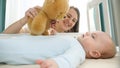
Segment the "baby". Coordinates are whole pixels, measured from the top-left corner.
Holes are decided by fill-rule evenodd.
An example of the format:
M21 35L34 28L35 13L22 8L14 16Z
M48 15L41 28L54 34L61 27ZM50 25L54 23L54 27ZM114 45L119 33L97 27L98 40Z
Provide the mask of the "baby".
M78 40L82 45L86 53L86 58L110 58L114 56L116 52L115 47L115 46L112 40L108 34L104 32L97 31L92 33L86 32L88 33L84 34L83 35L78 37Z
M113 57L116 53L115 45L114 44L112 40L109 35L104 32L96 31L97 32L90 33L88 32L82 35L78 36L78 38L77 39L72 37L60 35L46 36L33 36L24 34L22 35L18 35L14 37L14 35L0 35L0 63L13 64L39 64L41 68L76 68L77 66L85 61L85 58L94 58L96 59L101 58L106 59L104 58L109 58ZM8 36L10 37L7 37Z
M115 56L116 52L116 49L114 44L111 38L107 33L99 31L98 31L91 33L87 32L81 36L78 36L78 40L83 47L83 49L84 49L86 54L86 58L94 58L96 59L103 58L101 59L110 58L114 56ZM45 60L38 60L35 62L41 66L41 68L59 68L58 64L53 60L52 59L49 59Z

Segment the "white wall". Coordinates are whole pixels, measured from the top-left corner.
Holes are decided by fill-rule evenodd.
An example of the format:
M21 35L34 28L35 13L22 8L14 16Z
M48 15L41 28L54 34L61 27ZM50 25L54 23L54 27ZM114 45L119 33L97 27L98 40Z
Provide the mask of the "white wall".
M114 21L115 34L114 32L116 40L114 41L116 41L116 45L119 45L120 47L120 0L112 0L112 2L113 8L112 6L113 12L113 20L114 18L113 23Z
M79 26L80 28L79 27L80 33L84 33L84 32L88 31L87 17L87 3L91 0L70 0L70 5L72 5L78 8L80 12L80 22Z
M11 24L23 17L25 15L25 11L28 9L37 5L40 5L41 6L44 0L7 0L6 9L6 14L5 27L6 28Z
M7 0L7 3L6 8L7 6L6 13L6 18L5 23L6 21L5 28L6 28L11 24L18 20L24 16L26 10L37 5L43 6L42 5L44 0ZM68 0L70 1L70 5L73 6L77 7L80 11L80 28L79 28L81 33L88 31L87 18L87 8L86 10L87 6L87 2L91 0Z

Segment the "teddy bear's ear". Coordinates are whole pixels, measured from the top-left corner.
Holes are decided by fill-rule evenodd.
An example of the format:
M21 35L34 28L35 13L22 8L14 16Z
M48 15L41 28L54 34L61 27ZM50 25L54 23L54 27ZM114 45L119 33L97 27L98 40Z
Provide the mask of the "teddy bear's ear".
M50 4L55 2L57 0L46 0L46 2L48 2Z

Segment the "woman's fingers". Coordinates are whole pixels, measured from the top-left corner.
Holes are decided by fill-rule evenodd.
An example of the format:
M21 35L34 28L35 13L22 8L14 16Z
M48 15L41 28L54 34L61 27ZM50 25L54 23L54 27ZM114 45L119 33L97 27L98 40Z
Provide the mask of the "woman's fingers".
M38 13L38 11L34 8L30 8L25 12L25 16L32 18L34 18Z

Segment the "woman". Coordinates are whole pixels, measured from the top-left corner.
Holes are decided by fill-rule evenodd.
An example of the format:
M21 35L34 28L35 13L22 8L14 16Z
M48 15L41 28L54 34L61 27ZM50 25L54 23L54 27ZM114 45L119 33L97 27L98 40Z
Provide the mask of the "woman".
M71 6L68 12L64 18L64 20L58 21L54 24L53 28L58 32L78 32L79 30L79 13L78 9L72 6L72 8Z
M51 27L55 30L57 31L55 32L61 32L59 33L64 32L78 32L79 30L79 26L78 28L79 24L79 10L76 8L72 6L72 8L71 6L68 12L64 18L64 20L58 21L52 21L51 24L52 22ZM25 14L25 16L11 25L4 31L2 32L5 33L11 34L20 33L25 33L29 32L29 29L27 28L22 29L23 26L27 23L28 17L34 18L38 13L36 9L41 9L41 7L40 6L36 6L36 7L28 9Z

